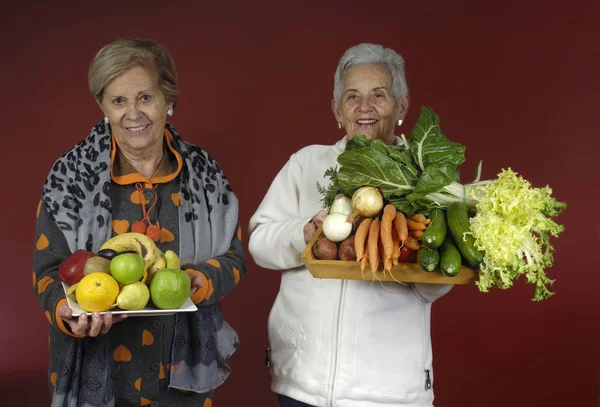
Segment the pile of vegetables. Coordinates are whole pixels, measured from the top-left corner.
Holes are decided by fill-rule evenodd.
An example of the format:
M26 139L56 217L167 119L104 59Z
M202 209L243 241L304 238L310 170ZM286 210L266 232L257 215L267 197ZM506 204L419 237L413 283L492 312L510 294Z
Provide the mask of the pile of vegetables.
M431 108L424 107L409 140L403 135L404 144L390 146L379 140L370 140L363 136L357 136L348 142L345 150L338 158L339 168L329 168L325 174L331 181L327 187L316 185L322 195L324 207L330 208L340 195L351 200L352 212L344 218L347 233L352 233L353 223L360 216L381 222L386 216L383 210L388 204L408 218L416 214L424 214L432 221L425 230L419 249L418 261L425 270L424 263L438 267L446 250L456 254L452 247L456 248L462 261L479 270L478 288L484 293L495 286L505 289L512 286L514 280L524 275L528 283L535 284L535 302L554 295L546 287L554 282L545 275L545 269L553 264L553 250L549 236L556 236L565 229L553 220L567 205L551 196L550 187L536 188L509 168L501 170L497 179L480 181L481 163L478 167L476 179L472 183L460 184L459 166L465 161L465 146L450 141L441 131L438 117ZM376 196L373 190L380 194L381 204ZM428 240L435 237L435 243Z
M431 220L420 214L414 214L408 219L391 204L383 205L383 198L377 188L371 187L364 187L354 192L352 201L342 193L338 195L329 210L329 214L323 222L323 236L316 241L313 247L313 253L317 259L326 260L358 260L362 273L368 265L372 273L378 272L381 262L383 271L388 271L400 262L416 262L416 252L420 247L420 240ZM382 213L381 219L376 216Z

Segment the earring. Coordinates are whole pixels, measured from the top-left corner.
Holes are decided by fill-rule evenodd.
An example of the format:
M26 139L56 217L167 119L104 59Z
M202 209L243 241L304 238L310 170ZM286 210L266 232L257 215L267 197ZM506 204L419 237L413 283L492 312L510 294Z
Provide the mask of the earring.
M398 120L398 124L396 125L400 126L401 126L401 125L403 121L404 120L400 119Z
M168 108L167 112L168 116L172 116L173 114L173 110L172 108Z
M338 122L338 129L341 129L342 127L342 123L340 122Z
M109 122L109 120L107 116L104 116L104 121L107 125Z

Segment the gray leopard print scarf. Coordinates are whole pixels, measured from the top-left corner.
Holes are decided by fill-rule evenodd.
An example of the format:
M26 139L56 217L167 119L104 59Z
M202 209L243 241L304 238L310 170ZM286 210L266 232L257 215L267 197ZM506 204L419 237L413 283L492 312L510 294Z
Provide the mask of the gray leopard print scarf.
M42 197L69 245L71 251L82 249L96 252L111 235L112 222L110 192L111 185L110 168L111 128L102 121L94 126L87 138L61 156L55 163L44 185ZM184 162L180 178L181 186L179 214L180 256L182 264L198 264L210 258L223 254L228 250L238 222L238 202L225 177L216 163L206 152L182 140L174 128L167 122L166 129L173 137L172 144L180 153ZM206 307L200 307L198 312L177 314L172 353L172 364L181 362L182 369L175 375L171 374L170 387L201 393L208 392L223 383L230 373L226 361L238 346L238 335L223 319L219 303ZM66 406L71 407L89 406L108 407L115 405L110 369L112 354L109 338L104 335L91 339L77 339L65 335L62 352L61 370L53 396L52 407ZM89 378L93 378L93 391L89 391ZM210 341L217 346L206 346ZM191 346L200 342L200 347Z

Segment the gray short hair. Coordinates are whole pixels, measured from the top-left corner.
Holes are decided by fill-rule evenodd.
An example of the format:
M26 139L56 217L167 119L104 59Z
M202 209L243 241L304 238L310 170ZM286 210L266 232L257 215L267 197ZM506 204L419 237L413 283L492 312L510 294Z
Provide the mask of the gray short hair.
M378 44L362 43L349 48L340 59L334 77L334 89L333 96L338 105L340 105L342 96L343 86L343 76L346 71L355 65L364 64L369 64L382 65L390 72L392 85L392 93L397 103L404 97L408 95L408 88L405 75L404 60L397 52L389 48L385 48Z
M176 105L179 92L175 67L171 56L165 47L151 40L135 38L123 38L110 43L99 50L91 62L88 73L88 81L91 94L101 102L105 88L115 78L128 69L135 67L142 67L156 72L158 84L162 91L167 102Z

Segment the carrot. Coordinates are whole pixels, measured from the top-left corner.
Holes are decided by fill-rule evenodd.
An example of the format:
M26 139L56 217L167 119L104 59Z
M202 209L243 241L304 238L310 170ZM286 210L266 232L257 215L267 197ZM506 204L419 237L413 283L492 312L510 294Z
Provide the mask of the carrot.
M384 274L385 276L386 266L386 265L383 258L384 256L384 249L382 241L381 242L381 238L378 243L379 250L380 256L380 263L381 263ZM379 271L379 266L378 269Z
M368 250L368 240L365 244L365 245L363 248L363 252L364 254L361 259L360 264L361 273L364 280L364 270L369 263Z
M406 220L407 224L407 228L410 230L419 230L421 231L426 229L426 225L423 223L419 222L409 219Z
M392 265L394 266L398 264L400 255L400 241L396 229L393 229L392 232L393 249L392 260Z
M431 221L431 219L427 218L422 222L420 222L426 225L429 225Z
M409 248L413 250L418 250L420 246L417 240L412 237L409 236L405 241L405 245Z
M355 248L356 260L360 262L365 255L365 244L372 219L370 218L365 218L360 224L356 231L354 243Z
M427 218L422 214L414 214L408 218L412 220L414 221L423 223Z
M393 244L392 235L392 228L393 220L395 219L396 209L393 204L387 204L384 208L380 226L380 237L382 244L383 249L382 253L383 259L383 265L385 270L391 270L391 262L394 248Z
M380 220L377 218L371 222L367 243L368 249L367 254L369 258L369 262L370 266L372 272L376 272L378 268L379 264L380 255L378 245L379 240L380 224Z
M400 241L402 246L404 245L405 240L408 236L407 221L404 215L401 211L397 211L395 215L394 222L395 227Z
M420 230L413 230L409 232L409 236L413 237L413 238L417 239L417 240L422 238L424 234L424 232Z
M403 283L397 279L392 272L393 258L388 262L383 265L383 275L385 279L385 275L386 271L390 273L390 278L398 283ZM382 253L384 252L383 243L380 238L380 250ZM398 248L398 256L400 252L399 244L398 246L399 240L396 240L396 244ZM393 241L396 235L397 235L394 230L392 233L392 241ZM377 276L375 274L375 278L379 280ZM380 282L381 284L381 279Z

